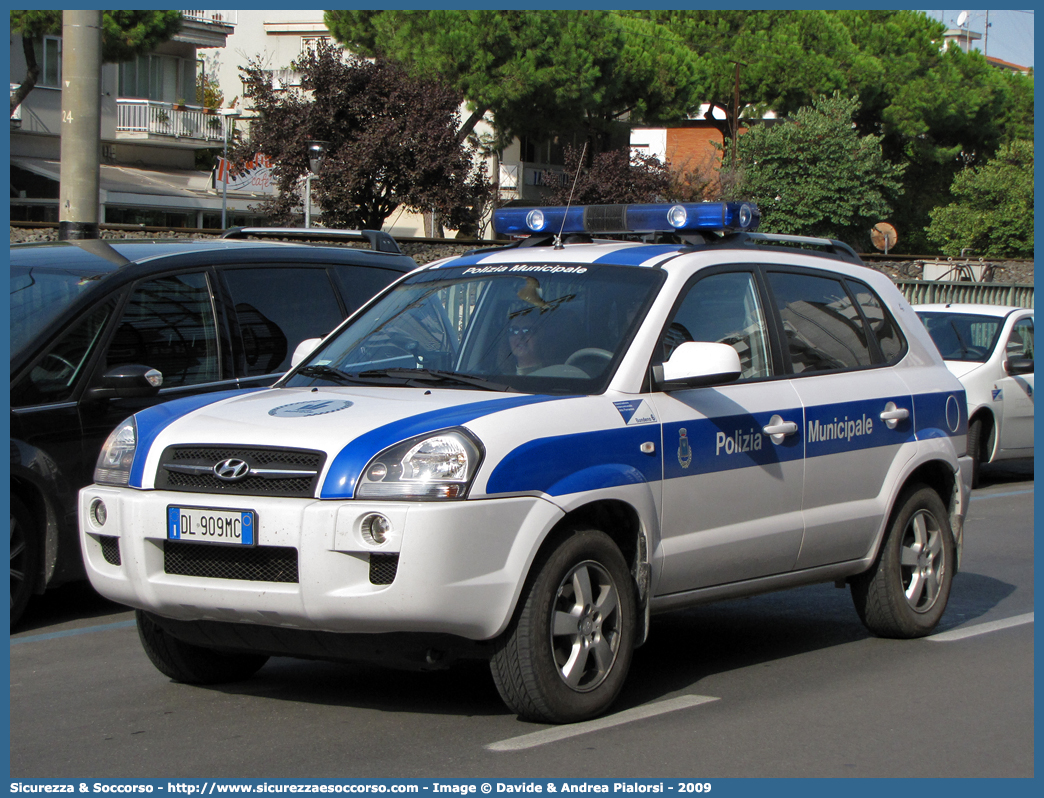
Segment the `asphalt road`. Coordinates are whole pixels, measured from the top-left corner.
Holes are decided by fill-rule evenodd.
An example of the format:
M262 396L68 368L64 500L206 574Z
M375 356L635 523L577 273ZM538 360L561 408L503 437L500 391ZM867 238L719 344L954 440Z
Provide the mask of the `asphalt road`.
M624 693L610 716L592 725L577 724L561 739L545 739L551 727L519 721L502 706L485 664L469 662L445 673L416 674L371 667L273 658L252 680L211 689L175 684L153 668L139 646L131 613L81 586L64 587L38 601L11 639L10 776L90 778L140 777L575 777L1020 777L1033 777L1033 462L988 469L982 487L974 492L966 528L965 560L937 636L911 642L872 638L858 620L847 591L826 584L655 617L649 642L638 650Z

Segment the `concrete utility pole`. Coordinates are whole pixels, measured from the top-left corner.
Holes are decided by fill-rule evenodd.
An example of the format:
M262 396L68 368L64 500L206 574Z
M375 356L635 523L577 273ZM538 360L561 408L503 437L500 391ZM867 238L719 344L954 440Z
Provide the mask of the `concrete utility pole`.
M99 239L99 199L102 12L87 10L64 10L63 15L63 44L60 166L59 239Z

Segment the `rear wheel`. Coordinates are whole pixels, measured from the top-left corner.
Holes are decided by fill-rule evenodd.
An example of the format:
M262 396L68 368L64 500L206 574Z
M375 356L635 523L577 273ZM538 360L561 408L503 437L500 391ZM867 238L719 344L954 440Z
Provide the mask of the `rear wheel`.
M630 666L634 646L636 619L635 592L629 570L618 548L607 535L597 530L582 530L569 537L555 549L526 584L515 619L499 641L491 663L492 674L503 700L515 713L532 720L557 723L580 721L602 713L613 703L621 689Z
M938 494L931 488L921 485L908 490L901 499L875 564L869 571L852 580L851 589L857 611L866 626L879 637L914 638L930 634L939 622L946 606L951 586L955 556L955 549L947 511Z
M136 609L135 615L139 637L146 654L158 670L173 680L190 684L213 684L235 681L250 677L266 663L269 656L260 654L226 653L186 643L168 634L145 612Z
M12 495L10 501L11 611L10 624L13 626L20 620L35 589L39 560L39 548L37 526L31 514L19 498Z

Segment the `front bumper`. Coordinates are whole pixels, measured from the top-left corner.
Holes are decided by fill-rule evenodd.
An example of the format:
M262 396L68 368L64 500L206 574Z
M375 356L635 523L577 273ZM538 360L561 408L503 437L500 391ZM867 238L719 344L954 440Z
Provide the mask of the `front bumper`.
M92 485L79 492L80 540L88 576L96 590L112 600L180 621L204 620L345 633L422 632L451 634L478 641L493 638L507 626L529 567L543 537L564 514L555 504L533 497L435 503L332 501L133 490ZM256 512L258 548L280 547L296 550L297 574L295 583L168 573L165 564L167 506L189 506L249 510ZM392 530L381 546L368 541L361 532L361 519L376 511L391 521ZM372 584L370 560L375 553L398 562L390 584ZM97 498L105 503L108 518L100 527L88 511ZM184 546L217 548L216 544L180 543ZM245 551L220 553L234 559Z

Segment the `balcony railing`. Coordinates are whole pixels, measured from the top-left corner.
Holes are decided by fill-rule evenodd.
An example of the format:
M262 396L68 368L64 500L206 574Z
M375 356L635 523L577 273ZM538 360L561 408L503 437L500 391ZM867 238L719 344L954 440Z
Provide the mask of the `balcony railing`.
M197 22L235 26L237 23L238 11L218 10L182 10L181 12L184 18Z
M179 139L219 143L224 141L225 116L208 113L200 106L176 106L171 103L134 99L117 99L117 133L143 133L149 136L167 136Z

